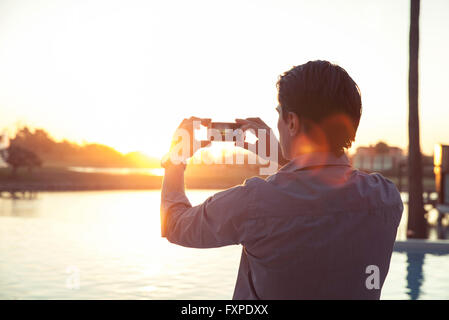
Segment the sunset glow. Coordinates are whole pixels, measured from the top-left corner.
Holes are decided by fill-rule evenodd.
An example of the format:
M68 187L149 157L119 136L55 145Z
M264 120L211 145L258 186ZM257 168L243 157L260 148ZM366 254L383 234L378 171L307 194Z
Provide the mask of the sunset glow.
M395 1L233 1L88 1L0 1L0 130L5 129L12 135L18 124L45 129L57 139L65 138L78 142L96 142L112 146L121 152L142 151L151 156L160 157L167 151L172 134L181 120L192 115L211 118L217 121L232 121L236 118L259 116L276 129L277 114L274 109L277 104L275 83L279 74L293 66L315 59L324 59L340 64L351 74L362 90L363 113L354 147L376 143L379 139L403 148L407 148L407 89L409 2L405 0ZM431 154L435 143L449 143L449 133L447 126L449 98L446 93L449 86L449 65L445 62L449 52L449 2L444 0L423 1L421 23L420 73L421 145L424 152Z

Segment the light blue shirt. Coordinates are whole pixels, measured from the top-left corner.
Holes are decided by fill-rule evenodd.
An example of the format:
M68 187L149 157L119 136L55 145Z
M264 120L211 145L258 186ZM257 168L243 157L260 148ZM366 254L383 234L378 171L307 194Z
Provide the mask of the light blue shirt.
M330 153L311 153L297 157L265 180L257 177L246 180L243 184L215 194L199 205L192 207L184 193L162 193L161 207L162 231L170 242L188 247L207 248L241 244L243 248L233 299L379 299L383 283L388 272L393 246L403 209L403 205L399 192L393 183L379 174L367 174L352 168L346 155L337 157ZM376 280L376 267L379 272Z

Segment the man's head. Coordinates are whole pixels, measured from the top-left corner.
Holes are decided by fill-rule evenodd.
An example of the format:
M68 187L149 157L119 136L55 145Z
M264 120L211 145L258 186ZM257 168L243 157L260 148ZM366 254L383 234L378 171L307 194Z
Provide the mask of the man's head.
M278 108L279 114L278 128L280 135L280 141L284 157L290 159L299 154L312 151L330 151L337 155L343 154L345 148L349 148L354 140L359 123L362 109L360 90L357 85L343 68L330 62L318 60L294 67L280 76L277 83L279 104Z

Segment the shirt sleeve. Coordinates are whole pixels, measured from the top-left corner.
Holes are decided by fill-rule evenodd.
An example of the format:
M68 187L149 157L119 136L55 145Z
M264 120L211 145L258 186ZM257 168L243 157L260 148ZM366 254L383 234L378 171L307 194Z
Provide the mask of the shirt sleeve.
M162 236L165 236L169 241L186 247L203 248L210 248L224 246L234 244L243 244L249 237L252 210L254 195L254 190L246 183L217 193L210 197L200 205L192 207L185 194L172 192L162 196L161 203L161 226Z

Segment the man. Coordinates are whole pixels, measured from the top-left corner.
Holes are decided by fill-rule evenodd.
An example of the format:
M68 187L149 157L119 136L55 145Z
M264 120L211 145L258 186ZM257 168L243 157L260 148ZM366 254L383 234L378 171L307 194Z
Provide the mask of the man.
M325 61L312 61L285 72L278 81L279 141L283 158L290 161L276 173L264 180L257 177L246 180L243 184L215 194L200 205L192 207L184 192L184 165L166 161L161 204L162 232L170 242L188 247L207 248L236 244L243 245L241 260L233 299L379 299L388 270L393 246L403 207L400 195L393 183L376 173L366 174L353 169L344 151L354 141L361 114L361 98L358 86L343 68ZM270 128L259 118L236 119L242 126L242 130ZM194 119L208 123L207 119L190 118L183 121L179 128L191 130Z

